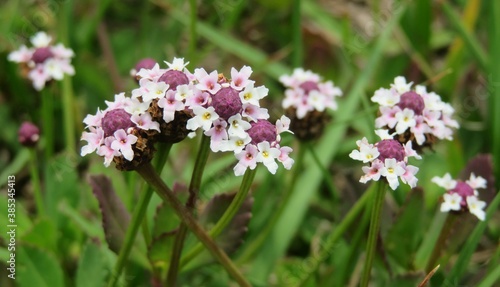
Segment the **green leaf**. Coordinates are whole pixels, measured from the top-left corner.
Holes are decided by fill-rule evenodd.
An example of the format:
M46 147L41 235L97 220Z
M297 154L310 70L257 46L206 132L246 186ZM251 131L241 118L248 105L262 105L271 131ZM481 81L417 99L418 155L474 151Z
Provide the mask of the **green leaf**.
M16 271L16 282L18 287L64 287L63 272L61 266L54 256L40 249L26 246L23 246L18 249L16 260L18 264Z
M79 261L76 276L76 287L98 287L105 286L105 278L107 273L108 267L105 259L103 256L103 247L99 246L92 242L88 242L83 251Z
M101 209L104 232L110 249L119 254L119 252L124 240L127 227L130 222L130 215L122 202L115 192L112 185L110 178L103 175L92 175L89 180L93 190L94 194L99 202L99 205Z
M56 252L57 248L57 230L54 222L47 219L42 219L37 221L29 231L21 237L21 238L24 243L28 243L33 246L38 247L44 250L50 250Z

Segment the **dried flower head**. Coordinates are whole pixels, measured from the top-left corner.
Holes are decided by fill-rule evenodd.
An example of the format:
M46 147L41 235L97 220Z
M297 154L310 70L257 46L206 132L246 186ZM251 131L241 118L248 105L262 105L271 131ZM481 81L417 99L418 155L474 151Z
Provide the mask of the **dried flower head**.
M418 180L415 176L419 169L416 167L408 164L408 158L413 157L420 159L421 157L413 150L411 141L403 145L399 142L391 138L385 132L375 131L381 137L381 141L371 145L366 138L356 141L358 148L354 150L348 155L353 159L361 161L370 165L361 168L365 174L360 178L360 182L365 183L371 180L378 181L381 177L385 177L390 186L394 191L399 185L398 177L404 183L408 184L413 189L416 185Z
M29 48L23 45L17 50L12 52L8 55L8 60L13 62L20 63L26 72L28 77L33 83L34 88L37 90L42 90L45 86L46 83L53 79L56 80L62 80L65 74L70 75L74 75L75 72L70 60L74 56L74 52L60 44L54 46L50 45L52 38L44 32L39 32L31 38L32 48Z
M482 221L485 219L485 214L484 209L487 203L480 201L478 197L479 193L476 189L485 189L487 186L487 181L480 176L476 177L474 173L470 173L470 178L464 182L460 180L453 180L450 174L446 173L442 178L435 176L431 181L444 188L448 191L443 196L443 201L440 210L443 212L464 212L468 211Z
M424 147L429 147L438 139L444 139L451 140L453 132L451 128L459 128L458 124L452 117L454 110L451 105L442 101L439 95L433 92L428 92L424 86L416 85L415 90L411 90L413 83L408 83L404 77L399 76L395 78L394 82L389 89L381 88L377 90L371 100L379 104L379 116L376 120L375 124L376 128L382 128L387 129L394 138L402 143L412 141L416 150L420 151Z
M318 138L323 133L323 129L330 119L330 115L324 111L328 108L334 110L338 109L335 98L342 95L342 91L330 81L322 81L320 76L310 71L305 71L301 68L296 68L291 75L284 75L280 77L280 80L287 89L285 92L285 98L282 103L283 108L286 109L286 115L291 118L291 129L300 140L309 140Z

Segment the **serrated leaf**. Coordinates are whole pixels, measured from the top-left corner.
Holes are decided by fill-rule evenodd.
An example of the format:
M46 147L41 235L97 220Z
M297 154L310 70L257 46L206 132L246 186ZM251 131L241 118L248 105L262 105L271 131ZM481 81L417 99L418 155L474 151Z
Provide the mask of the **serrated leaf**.
M243 238L248 230L248 225L252 215L253 197L248 196L245 200L236 214L231 221L216 239L217 244L229 254L237 250L237 249L243 242ZM215 196L209 201L204 209L199 215L200 224L209 230L220 219L235 197L236 193L226 193L224 194L219 194Z
M50 250L55 252L57 248L57 230L54 222L47 219L41 219L35 223L31 229L27 232L21 238L24 243L29 243L30 245L38 247L44 250Z
M61 266L54 256L43 250L33 247L23 246L18 249L16 258L18 263L16 275L16 282L18 287L64 287L63 272Z
M92 175L89 180L91 186L94 194L98 200L102 215L103 226L105 234L106 240L111 250L117 253L119 253L121 247L124 239L127 227L130 221L130 216L123 203L117 195L114 190L110 179L103 175Z
M423 190L418 187L411 190L406 199L404 204L400 209L397 215L394 223L389 231L385 240L385 244L386 250L397 263L406 269L411 268L418 246L422 239L422 234L424 234L424 218L421 216L414 216L417 214L422 214L425 205L424 202ZM401 240L401 235L405 234L405 240Z
M98 287L105 286L106 281L105 280L108 267L104 257L103 256L103 248L99 246L92 242L88 242L83 251L79 261L78 266L76 277L76 287Z

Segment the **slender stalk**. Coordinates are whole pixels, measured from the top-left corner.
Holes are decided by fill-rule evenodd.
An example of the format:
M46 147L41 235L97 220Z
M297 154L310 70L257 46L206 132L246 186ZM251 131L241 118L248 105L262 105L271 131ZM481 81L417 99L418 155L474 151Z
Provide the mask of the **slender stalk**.
M191 213L194 208L199 191L204 170L209 155L210 147L210 137L203 135L201 141L194 167L189 188L189 198L187 202L187 207ZM180 257L181 257L183 247L188 231L186 224L181 223L181 224L175 238L174 244L167 277L167 286L175 286L176 281L179 268Z
M53 97L50 91L49 92L50 85L46 87L41 91L42 103L42 135L44 136L45 142L44 150L45 160L46 162L52 158L54 151L54 116Z
M498 112L500 109L500 68L497 64L492 64L489 71L490 75L488 91L488 100L490 116L488 120L489 124L489 130L485 132L485 136L489 136L490 132L492 132L491 139L491 146L493 157L494 174L496 179L500 177L500 113ZM491 55L490 57L491 63L498 63L500 60L500 3L497 1L489 1L490 19L491 33L490 31L489 38L491 39L490 50ZM496 187L499 187L498 181Z
M306 269L307 273L303 274L299 277L302 281L297 286L305 286L307 281L314 272L318 269L320 264L325 260L326 260L337 242L341 237L347 230L356 220L363 210L370 197L371 197L373 192L369 190L362 195L345 216L338 226L333 230L332 234L328 237L327 241L324 245L322 250L317 258L321 258L316 261L316 257L309 260L303 261L313 263Z
M151 199L153 192L153 188L146 188L140 195L137 204L137 206L134 210L130 224L130 225L127 229L124 242L119 254L118 258L109 282L107 287L114 287L116 284L124 266L136 237L140 224L144 224L147 207ZM163 168L165 160L168 157L172 144L167 144L164 148L160 148L156 163L157 169L160 173Z
M212 229L210 230L209 235L213 238L217 237L231 221L238 211L243 203L247 196L256 173L256 169L253 170L247 169L245 173L239 190L235 197L227 209ZM203 247L199 242L182 258L181 263L182 268L185 265L203 251Z
M194 218L189 211L177 198L173 192L163 181L154 170L150 164L146 164L136 170L143 178L147 182L152 186L160 197L166 202L170 204L174 211L183 223L187 225L188 227L194 234L205 246L208 250L221 264L232 277L237 281L240 286L251 286L224 251L219 247L215 243L212 239L203 229Z
M445 248L447 239L448 239L458 217L458 215L454 213L448 213L448 214L442 228L440 233L438 239L435 244L432 252L425 269L427 273L436 267L436 264L440 257L441 253Z
M286 188L283 195L278 208L276 212L272 216L268 223L265 227L254 240L249 243L249 245L238 258L238 262L244 262L250 259L256 252L263 245L266 240L283 213L292 195L293 190L295 189L295 185L300 175L303 170L303 162L305 154L305 147L302 143L299 147L297 158L293 168L294 169L291 181L290 182L290 186Z
M197 36L197 26L196 28L197 20L197 1L195 0L189 0L190 12L190 17L189 30L190 34L189 43L188 54L189 58L191 61L195 61L196 52Z
M371 271L375 255L376 248L377 242L377 236L379 232L380 227L382 206L383 205L386 188L386 183L383 181L378 181L378 188L374 196L371 219L366 252L366 257L360 285L362 287L367 287L369 283Z
M62 94L63 124L65 140L65 146L66 150L70 156L74 156L76 151L75 126L75 108L73 99L74 97L71 77L67 75L62 79ZM61 42L67 46L71 46L69 42L69 38L72 21L73 7L73 1L69 0L64 5L63 13L61 13L61 25L59 25L59 37Z
M44 206L43 199L41 191L41 187L39 175L38 170L38 164L37 153L36 149L32 148L30 150L30 164L31 180L33 187L35 202L37 209L38 214L42 217L45 215L45 211Z
M301 0L293 0L292 3L292 28L291 26L293 32L292 37L293 52L292 57L292 65L295 67L301 67L303 62L303 48L302 39L301 16Z

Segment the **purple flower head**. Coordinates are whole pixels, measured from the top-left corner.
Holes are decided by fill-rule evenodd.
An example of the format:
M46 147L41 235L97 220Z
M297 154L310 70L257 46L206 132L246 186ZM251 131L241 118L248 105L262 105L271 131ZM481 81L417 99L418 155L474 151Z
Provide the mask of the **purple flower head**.
M226 87L219 90L216 94L212 96L212 106L214 107L215 111L218 115L224 119L228 119L232 116L236 114L241 112L242 108L242 104L241 100L239 96L239 92L230 87Z
M22 146L31 147L35 146L39 139L40 135L40 131L38 127L32 123L30 122L23 122L19 129L18 134L18 139Z
M422 158L412 149L412 143L410 142L403 146L399 142L392 139L388 139L385 133L376 132L383 139L376 144L370 144L366 138L356 141L358 148L354 150L348 155L353 159L361 161L369 165L361 167L364 173L359 182L365 183L371 180L378 181L382 176L388 182L390 187L394 190L399 186L399 179L413 188L417 185L418 180L415 176L419 169L416 167L408 164L408 158L413 157L418 159Z
M170 89L172 90L176 90L178 85L185 85L189 83L189 80L185 73L177 70L168 70L160 77L158 81L160 81L164 82L169 85Z
M41 48L37 48L34 52L31 59L35 64L40 64L44 62L49 58L53 57L54 55L52 52L50 47L39 47Z
M102 127L104 132L104 136L107 137L113 135L116 131L121 129L126 130L131 127L134 127L135 125L131 120L131 115L123 109L113 109L115 110L108 111L105 115L102 120Z
M403 110L406 108L410 109L414 111L415 115L422 115L425 107L425 104L423 98L417 93L413 91L408 91L401 95L399 103L396 105L398 106Z
M29 48L23 45L17 50L12 52L8 55L8 60L14 62L21 64L23 68L28 69L27 77L31 80L35 89L39 91L43 89L46 83L52 80L62 80L65 75L74 75L75 71L71 63L71 59L74 55L72 50L64 47L63 44L51 45L52 38L44 32L39 32L31 38L32 48Z
M136 64L134 69L138 72L142 69L151 69L155 66L157 62L154 59L150 58L145 58L143 59L142 59Z
M318 83L314 81L309 80L300 84L299 87L303 90L305 95L308 95L311 91L315 90L319 90L319 88Z
M388 130L391 135L397 140L403 144L409 141L412 141L416 150L420 152L425 147L431 147L434 142L438 139L444 139L451 140L453 132L451 128L459 128L458 122L452 119L454 111L452 106L442 101L439 95L433 92L428 92L424 86L417 85L412 91L412 82L408 83L404 77L399 76L394 79L394 82L389 89L383 88L376 90L371 100L380 105L379 111L379 115L375 122L375 127L378 129L382 128Z
M386 158L393 158L397 160L398 161L403 161L405 156L405 151L403 146L398 141L390 139L384 139L379 142L375 145L380 154L377 158L383 162L384 162Z
M447 212L451 211L455 212L468 211L479 219L484 221L485 217L485 213L484 210L486 203L478 199L479 192L476 189L483 189L487 187L487 181L480 176L476 177L474 173L470 173L470 179L464 182L459 180L453 180L450 174L446 173L443 177L433 177L431 181L444 188L448 191L443 196L443 201L440 208L441 212Z
M274 125L267 120L258 120L257 122L253 122L251 123L251 127L247 132L249 135L251 139L251 143L256 145L261 142L266 141L271 143L276 141L277 134L275 125Z

